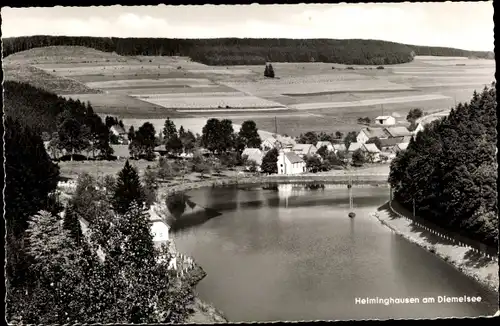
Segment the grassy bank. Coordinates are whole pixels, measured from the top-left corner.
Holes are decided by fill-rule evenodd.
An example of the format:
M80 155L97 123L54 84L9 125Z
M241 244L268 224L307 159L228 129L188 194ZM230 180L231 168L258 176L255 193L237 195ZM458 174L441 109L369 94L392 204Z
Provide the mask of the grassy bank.
M499 287L498 262L487 258L469 248L455 244L453 241L443 239L432 232L416 225L412 224L411 220L401 217L392 210L387 203L381 207L373 214L381 223L389 228L402 237L436 255L453 266L464 274L475 280L486 287L497 292Z

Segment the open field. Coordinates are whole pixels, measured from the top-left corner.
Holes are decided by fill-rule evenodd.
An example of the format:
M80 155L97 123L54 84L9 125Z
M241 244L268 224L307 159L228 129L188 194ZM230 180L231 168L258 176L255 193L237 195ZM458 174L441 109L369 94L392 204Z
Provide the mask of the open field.
M45 71L29 65L19 64L9 64L2 67L5 76L5 80L9 80L28 83L36 87L49 91L57 90L59 94L69 94L73 93L92 94L101 93L101 91L91 88L77 81L66 77L58 76L45 72Z
M249 119L255 120L259 129L266 131L274 131L274 116L278 121L278 132L295 135L311 130L329 132L359 130L362 126L356 123L357 118L367 116L373 119L380 114L396 114L403 123L409 109L417 107L429 113L448 109L456 103L470 100L473 90L479 90L494 80L495 64L493 60L446 57L416 56L413 62L387 66L381 69L371 66L362 66L322 63L273 63L277 78L271 79L263 77L264 66L240 66L212 67L192 61L187 57L120 56L114 53L106 53L81 47L50 47L34 49L14 54L6 59L12 63L36 65L38 74L25 74L24 80L36 84L46 84L59 94L68 94L72 97L91 102L98 113L115 115L137 126L148 120L155 120L154 125L162 126L166 117L181 119L195 132L199 132L207 119L212 116L229 117L237 124ZM46 82L49 75L60 82L72 81L74 86L63 86ZM19 68L6 70L7 78L22 76L23 72ZM90 88L104 90L103 94L77 94L88 92ZM275 108L289 108L285 111L280 111Z
M116 176L118 173L125 166L125 160L116 160L114 161L89 161L59 162L58 164L60 168L60 174L62 178L76 179L82 173L88 173L95 177L102 177L108 175ZM148 165L153 165L156 163L143 160L129 160L130 164L136 167L140 175L142 175Z

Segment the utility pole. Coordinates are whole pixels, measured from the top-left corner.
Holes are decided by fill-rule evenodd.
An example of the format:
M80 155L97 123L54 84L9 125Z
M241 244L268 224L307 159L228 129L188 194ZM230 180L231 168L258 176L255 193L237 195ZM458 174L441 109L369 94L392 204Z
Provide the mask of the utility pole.
M277 135L278 134L277 123L277 118L275 115L275 134Z
M384 108L382 103L381 108L382 112L382 116L384 116Z

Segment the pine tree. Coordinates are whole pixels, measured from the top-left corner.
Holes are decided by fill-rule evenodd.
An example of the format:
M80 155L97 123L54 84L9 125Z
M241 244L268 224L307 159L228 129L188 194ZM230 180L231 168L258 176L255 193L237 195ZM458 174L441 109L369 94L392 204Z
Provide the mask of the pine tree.
M134 203L141 207L146 200L143 188L141 184L137 170L129 164L128 160L127 160L122 170L118 173L118 177L116 181L112 203L114 210L118 213L125 214Z
M63 223L63 228L69 231L69 236L75 241L77 245L80 245L83 238L83 234L77 213L71 204L66 207Z
M275 74L272 64L269 64L268 75L268 77L273 78L275 78Z
M164 144L168 143L169 140L175 135L177 135L177 130L175 125L173 121L168 118L165 121L163 131L163 140Z
M264 75L265 77L269 77L269 68L268 64L266 64L265 71L264 70Z

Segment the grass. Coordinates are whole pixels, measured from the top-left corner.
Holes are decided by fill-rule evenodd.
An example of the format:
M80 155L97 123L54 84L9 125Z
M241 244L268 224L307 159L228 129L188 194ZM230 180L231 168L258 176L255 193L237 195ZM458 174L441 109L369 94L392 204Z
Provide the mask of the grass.
M61 177L66 178L75 179L82 173L88 173L93 176L97 177L99 176L112 175L116 176L119 171L124 168L125 160L117 160L115 161L99 161L59 162L60 172ZM130 160L129 163L138 169L139 174L142 174L148 165L154 166L157 163L143 160Z
M101 91L91 88L82 83L69 78L59 76L45 72L45 71L32 66L21 64L10 64L2 66L6 80L10 80L28 83L34 86L48 91L52 91L58 94L66 94L77 93L90 94L101 93Z

